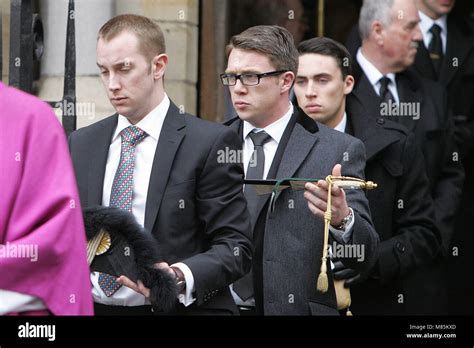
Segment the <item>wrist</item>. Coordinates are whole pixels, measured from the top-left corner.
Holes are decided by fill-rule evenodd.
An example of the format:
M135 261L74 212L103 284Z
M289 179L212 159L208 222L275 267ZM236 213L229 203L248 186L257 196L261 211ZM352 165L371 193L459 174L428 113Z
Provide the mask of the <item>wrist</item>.
M352 209L348 209L348 212L344 218L343 218L339 224L336 224L332 226L339 230L345 230L346 228L350 223L350 221L352 221L353 216Z
M181 292L186 286L185 278L184 274L179 267L172 266L170 267L174 272L175 274L176 284L178 287L179 292Z

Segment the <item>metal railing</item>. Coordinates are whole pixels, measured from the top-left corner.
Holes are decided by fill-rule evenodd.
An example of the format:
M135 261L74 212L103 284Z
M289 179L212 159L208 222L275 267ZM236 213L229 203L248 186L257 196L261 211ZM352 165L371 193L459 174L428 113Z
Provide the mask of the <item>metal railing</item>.
M11 0L10 29L9 85L20 89L29 93L33 93L34 69L34 63L39 61L43 53L43 28L41 20L38 14L33 12L33 0ZM65 70L64 77L63 96L60 101L49 101L48 104L55 108L60 108L62 111L62 123L66 133L68 135L76 129L77 122L76 113L76 54L75 31L75 4L74 0L69 0L67 16L67 25L65 59Z

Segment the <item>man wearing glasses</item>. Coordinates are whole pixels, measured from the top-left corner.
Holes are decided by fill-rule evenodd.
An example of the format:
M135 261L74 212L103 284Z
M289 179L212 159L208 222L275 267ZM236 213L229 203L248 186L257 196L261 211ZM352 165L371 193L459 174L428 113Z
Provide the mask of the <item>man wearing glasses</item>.
M255 26L233 37L227 47L228 66L225 73L221 75L222 84L229 87L233 105L239 116L226 123L241 136L243 147L243 157L246 179L279 179L291 177L308 178L323 178L330 174L363 177L365 162L363 144L358 140L317 123L289 102L289 93L294 81L298 63L298 54L290 34L286 29L276 26ZM316 285L321 263L323 243L323 216L326 209L327 185L325 181L320 181L315 185L307 183L305 192L288 190L283 191L276 202L274 212L268 211L269 195L257 195L253 186L246 184L245 189L251 220L255 248L251 272L233 284L233 296L242 314L287 315L338 315L331 273L329 276L329 290L325 293L317 292ZM372 267L378 239L371 222L366 198L362 192L357 190L344 191L334 187L332 204L331 237L342 246L356 247L363 252L359 255L344 255L342 262L361 271Z

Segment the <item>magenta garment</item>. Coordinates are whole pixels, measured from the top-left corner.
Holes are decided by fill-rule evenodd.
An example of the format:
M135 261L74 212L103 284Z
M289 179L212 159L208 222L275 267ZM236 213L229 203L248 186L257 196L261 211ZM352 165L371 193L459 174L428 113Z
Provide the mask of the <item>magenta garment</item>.
M36 98L20 91L6 86L0 82L0 249L0 275L0 289L8 290L38 297L44 302L50 312L55 315L93 315L93 309L89 271L86 259L86 241L81 209L76 183L64 131L50 107ZM35 245L37 249L36 261L34 255Z

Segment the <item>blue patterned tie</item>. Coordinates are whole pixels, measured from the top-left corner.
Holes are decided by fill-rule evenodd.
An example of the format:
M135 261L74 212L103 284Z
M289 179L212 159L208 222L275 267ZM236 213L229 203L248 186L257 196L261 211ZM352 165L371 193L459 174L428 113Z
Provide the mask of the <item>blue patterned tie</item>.
M118 208L132 212L133 188L133 175L135 163L135 146L146 137L147 133L135 126L130 126L121 131L121 152L120 161L113 181L109 206ZM122 286L116 281L116 277L105 273L99 273L99 285L107 297L111 296Z

